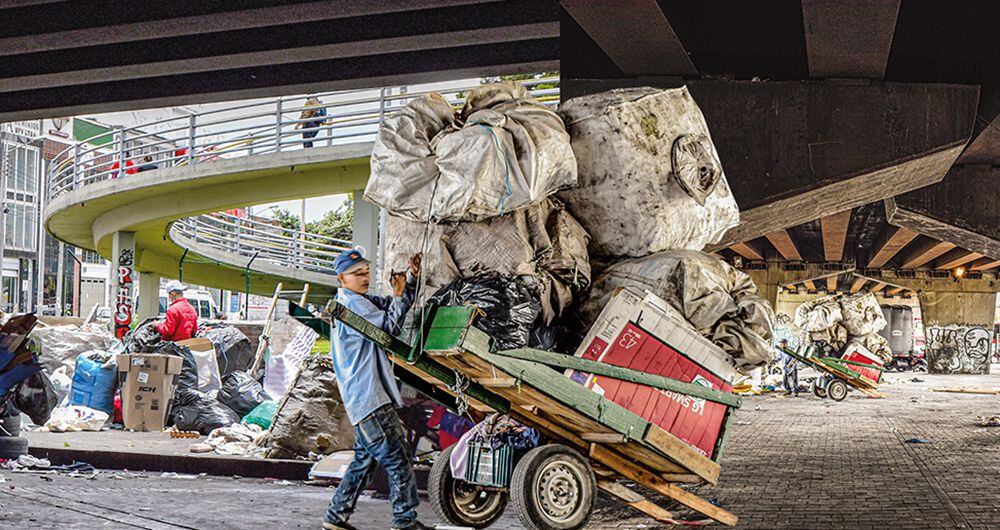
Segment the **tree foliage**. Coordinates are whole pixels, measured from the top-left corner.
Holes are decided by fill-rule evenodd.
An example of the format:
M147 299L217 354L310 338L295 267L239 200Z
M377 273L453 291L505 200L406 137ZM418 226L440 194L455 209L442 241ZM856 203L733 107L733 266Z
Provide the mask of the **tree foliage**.
M306 232L313 234L350 241L352 237L354 214L352 201L349 200L335 209L329 210L320 219L306 223ZM300 230L300 217L290 211L283 209L274 209L272 216L272 220L281 227L290 230Z

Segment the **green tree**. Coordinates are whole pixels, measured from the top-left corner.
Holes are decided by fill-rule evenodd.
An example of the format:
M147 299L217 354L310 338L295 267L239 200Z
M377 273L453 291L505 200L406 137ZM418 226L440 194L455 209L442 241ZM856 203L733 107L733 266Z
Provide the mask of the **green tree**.
M289 230L298 230L300 227L300 218L296 215L289 211L284 209L277 208L273 210L272 219L276 223L283 228Z

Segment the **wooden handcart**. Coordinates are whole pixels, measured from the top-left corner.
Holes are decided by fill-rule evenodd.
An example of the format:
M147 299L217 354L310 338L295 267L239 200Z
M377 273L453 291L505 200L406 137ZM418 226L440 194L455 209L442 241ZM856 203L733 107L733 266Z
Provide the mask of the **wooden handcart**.
M878 391L879 381L862 373L858 370L883 372L884 368L874 365L861 363L822 354L822 350L810 344L800 351L779 347L783 352L812 367L818 371L820 375L811 387L817 397L823 398L828 397L836 401L844 401L851 387L873 398L882 398L886 396Z
M726 404L726 428L741 399L737 395L598 362L534 349L492 351L489 336L472 326L475 309L468 307L442 307L425 310L422 332L412 346L376 327L344 307L335 304L330 317L352 327L391 353L397 375L410 385L454 410L465 409L477 420L494 411L507 414L514 419L543 433L550 443L531 450L516 462L507 486L484 486L452 478L446 453L437 459L430 478L429 495L437 513L451 524L483 529L497 520L511 502L525 527L542 530L583 528L590 516L598 487L662 523L676 522L676 516L618 481L625 479L646 487L725 525L736 525L737 516L683 488L679 484L717 483L720 470L718 462L725 439L724 431L710 459L665 430L564 376L564 369L573 369L636 383L698 399ZM293 304L291 313L322 332L329 332L330 321L318 322Z

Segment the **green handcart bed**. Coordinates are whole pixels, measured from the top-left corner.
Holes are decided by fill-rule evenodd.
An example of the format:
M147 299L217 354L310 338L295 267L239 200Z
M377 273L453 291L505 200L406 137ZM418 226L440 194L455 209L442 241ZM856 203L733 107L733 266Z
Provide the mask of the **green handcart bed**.
M800 351L779 347L783 352L812 367L829 378L830 382L839 381L846 385L854 388L872 398L885 398L884 394L878 392L878 382L864 376L851 367L855 365L859 365L869 369L884 371L882 367L859 363L843 359L815 354L815 350L808 348ZM814 389L818 397L825 397L815 390L815 385ZM846 398L846 388L845 386L844 394ZM830 391L824 390L825 395ZM834 400L841 401L842 397Z
M494 411L509 414L512 418L545 434L549 439L574 449L587 458L597 480L597 486L660 522L675 522L675 515L618 482L622 479L633 481L725 525L736 525L737 516L682 488L679 484L717 483L720 471L719 460L733 413L741 404L738 396L697 385L567 355L531 349L492 351L489 336L472 326L476 311L470 307L430 307L424 315L422 332L412 346L391 335L338 304L332 307L331 318L350 326L389 352L400 380L454 410L465 404L471 416L477 420ZM642 384L727 405L728 411L725 425L712 458L708 458L669 432L564 376L565 369L573 369ZM330 320L320 319L291 303L292 315L329 337Z

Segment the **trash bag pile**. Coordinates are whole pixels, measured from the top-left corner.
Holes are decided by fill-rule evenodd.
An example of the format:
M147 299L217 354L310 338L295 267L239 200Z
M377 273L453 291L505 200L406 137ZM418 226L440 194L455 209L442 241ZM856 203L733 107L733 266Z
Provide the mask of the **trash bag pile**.
M382 125L372 159L372 176L364 197L388 210L383 286L391 272L404 270L411 255L423 252L425 273L417 302L476 304L485 315L478 325L491 335L497 348L532 346L567 352L575 350L574 340L559 340L589 327L616 288L633 284L665 298L686 317L692 328L714 342L742 372L772 360L773 309L762 299L748 276L700 250L718 241L739 222L739 213L702 113L685 88L665 90L650 88L615 90L564 101L557 114L530 100L517 84L484 85L470 93L462 110L456 113L443 97L434 94L417 99ZM535 304L525 304L509 326L496 325L512 316L505 307L494 303L514 281L533 292L539 311L535 321L525 324ZM600 273L592 272L592 262L603 264Z
M474 325L492 337L497 349L510 349L524 346L529 343L533 326L541 311L536 285L529 284L530 277L510 276L492 272L457 280L437 292L428 301L431 305L446 306L473 305L485 315L475 321Z
M801 333L801 340L812 342L823 342L835 351L843 350L848 344L857 343L886 362L892 361L892 352L885 338L877 333L888 325L874 293L860 293L852 295L834 295L818 298L801 304L796 310L794 323Z

